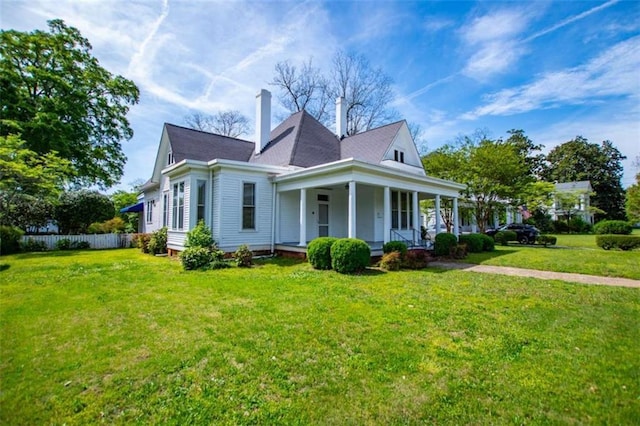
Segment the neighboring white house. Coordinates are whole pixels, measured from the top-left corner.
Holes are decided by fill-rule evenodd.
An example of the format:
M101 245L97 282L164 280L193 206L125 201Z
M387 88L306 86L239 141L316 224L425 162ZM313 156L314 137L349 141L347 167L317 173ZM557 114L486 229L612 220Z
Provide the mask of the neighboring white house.
M148 232L168 226L168 248L173 251L183 250L186 234L201 219L209 226L220 249L229 252L246 243L255 251L304 251L309 241L320 236L351 237L367 241L375 254L384 242L401 239L417 245L420 238L420 199L434 199L438 206L442 197L453 199L456 212L458 195L465 185L428 176L424 172L420 157L405 121L400 121L351 136L346 136L346 112L341 98L336 101L336 133L329 130L305 111L295 113L271 130L271 94L263 89L257 96L256 141L252 142L199 131L169 124L164 125L151 179L142 186L144 209L144 231Z
M593 190L589 181L574 181L576 182L555 183L555 190L556 196L552 207L550 210L550 214L553 220L557 220L565 217L569 214L573 217L581 217L586 223L594 224L594 216L590 207L590 196ZM571 200L571 205L563 205L563 198Z

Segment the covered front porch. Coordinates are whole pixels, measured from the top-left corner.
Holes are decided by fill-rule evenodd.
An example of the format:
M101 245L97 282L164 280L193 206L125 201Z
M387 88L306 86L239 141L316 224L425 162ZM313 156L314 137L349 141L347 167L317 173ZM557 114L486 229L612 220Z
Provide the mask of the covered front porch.
M370 245L373 255L381 254L383 245L390 241L404 241L408 247L432 249L434 235L426 236L421 233L421 221L420 200L433 199L438 206L442 197L452 198L457 216L457 197L462 185L439 179L399 172L388 168L350 160L338 165L332 170L305 170L273 178L275 188L274 207L274 244L276 250L305 252L307 244L313 239L324 236L357 238L365 241ZM459 230L456 226L452 231L457 235Z

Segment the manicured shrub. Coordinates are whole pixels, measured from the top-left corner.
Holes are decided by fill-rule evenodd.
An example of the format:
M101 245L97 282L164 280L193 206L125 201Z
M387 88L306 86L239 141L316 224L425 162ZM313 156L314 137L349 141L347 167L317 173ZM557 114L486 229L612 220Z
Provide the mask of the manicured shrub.
M307 259L314 269L326 270L331 269L331 246L338 239L333 237L320 237L313 240L308 244L307 251Z
M135 238L137 242L137 246L142 252L143 253L149 253L149 247L148 247L151 236L151 234L149 233L139 233L141 234L137 234Z
M57 250L70 250L71 248L71 240L67 238L63 238L55 242L57 243L55 245L55 246Z
M546 247L549 245L555 245L557 241L557 237L550 235L544 235L544 234L538 236L536 242L543 245Z
M472 253L479 253L483 251L484 244L483 235L481 234L474 233L472 234L460 235L458 239L459 243L463 243L467 245L468 251Z
M576 217L571 218L568 222L569 231L576 233L588 233L592 231L593 226L580 217L576 216Z
M197 226L190 230L187 234L185 245L187 247L210 247L214 245L214 242L210 228L205 224L203 220L200 220L197 225Z
M552 222L552 228L553 232L558 233L568 233L570 230L569 226L565 221L561 220L556 220Z
M184 251L180 252L179 257L181 261L182 265L185 270L205 269L208 265L214 261L214 257L212 251L206 247L187 247Z
M400 251L392 251L384 254L381 259L379 263L380 268L389 271L399 271L402 265L402 257Z
M340 273L352 273L362 271L370 264L370 249L366 242L358 239L350 238L342 238L333 243L330 250L332 266L333 269Z
M496 233L494 237L496 242L504 246L507 246L510 241L516 241L517 239L517 233L513 231L506 230L504 231L500 231Z
M2 255L16 253L20 251L20 241L24 233L21 229L15 227L7 226L0 226L0 254Z
M161 229L154 231L149 239L148 245L148 249L149 253L154 254L161 254L167 252L167 240L168 236L166 227L161 228Z
M611 234L607 235L596 235L596 244L600 247L606 250L613 249L619 249L624 251L638 249L640 248L640 236L630 235L614 235Z
M450 248L450 256L455 259L463 259L467 256L468 250L468 245L463 243L464 244L458 244Z
M480 234L482 238L483 246L483 251L488 251L486 252L494 251L495 249L495 241L492 237L485 234Z
M400 241L392 241L385 243L383 246L383 253L387 254L385 253L399 252L400 254L401 259L405 259L404 258L407 252L407 246L404 242Z
M427 251L423 250L412 250L407 252L403 261L402 266L403 268L416 270L426 268L428 263L428 258Z
M449 233L438 233L435 238L434 251L436 256L447 256L451 254L451 248L456 246L458 241L456 235Z
M597 223L594 227L594 232L597 234L606 234L627 235L631 234L632 230L632 225L626 221L616 220L604 220Z
M79 249L89 249L90 247L90 243L87 241L78 241L72 243L72 248Z
M31 238L30 238L25 241L21 243L21 250L25 252L42 252L47 251L47 246L45 242L41 241L37 241Z
M251 267L252 263L253 253L245 243L236 250L233 256L237 266L242 267Z

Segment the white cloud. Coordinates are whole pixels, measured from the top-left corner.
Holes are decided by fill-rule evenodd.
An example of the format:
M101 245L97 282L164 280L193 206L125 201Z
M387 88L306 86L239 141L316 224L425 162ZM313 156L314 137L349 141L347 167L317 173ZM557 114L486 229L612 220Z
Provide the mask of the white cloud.
M517 87L505 89L487 96L487 103L463 115L462 118L471 120L488 115L513 115L539 109L552 108L561 105L575 105L593 102L601 102L606 96L630 96L640 99L640 44L640 35L615 45L583 65L559 71L544 74L531 83Z

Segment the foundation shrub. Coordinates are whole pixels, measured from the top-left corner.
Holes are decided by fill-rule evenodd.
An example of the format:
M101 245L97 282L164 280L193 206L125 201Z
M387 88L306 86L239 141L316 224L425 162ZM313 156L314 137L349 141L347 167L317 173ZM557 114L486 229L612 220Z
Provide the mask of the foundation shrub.
M407 246L404 242L400 241L392 241L385 243L383 246L383 253L386 253L384 254L395 252L399 252L400 254L401 259L404 259L406 255L407 251Z
M151 233L140 233L135 236L134 239L136 242L137 247L141 250L142 253L149 253L149 242L151 237Z
M463 259L467 256L468 250L468 245L464 243L462 244L458 244L450 248L450 257L454 258L455 259Z
M411 269L415 270L420 269L427 267L428 261L428 256L426 250L412 250L407 252L403 261L402 267L407 269Z
M402 264L402 254L398 251L392 251L384 254L381 259L379 265L381 268L387 271L400 271Z
M358 272L365 270L370 263L370 249L366 242L362 240L351 238L343 238L334 242L330 249L332 269L340 273L346 274Z
M457 246L458 240L454 234L448 233L438 233L435 238L434 251L436 256L447 256L451 254L451 248Z
M154 254L161 254L167 252L167 227L160 228L162 229L154 231L149 239L148 245L148 249L149 253Z
M544 234L538 236L536 242L546 247L549 245L555 245L557 241L557 237L550 235L544 235Z
M191 230L187 234L185 245L187 247L202 247L206 248L214 246L214 242L210 228L205 224L203 220L200 220L196 226Z
M458 239L459 243L467 245L469 252L474 253L479 253L483 251L484 243L482 235L477 233L472 234L460 235Z
M337 238L331 237L319 237L310 242L307 248L307 254L308 260L314 269L324 270L328 270L332 268L331 263L331 247L337 240Z
M251 267L252 265L253 253L246 244L242 244L234 253L233 257L237 266L242 267Z

